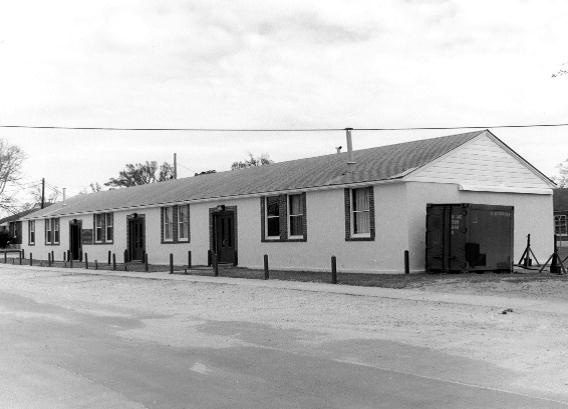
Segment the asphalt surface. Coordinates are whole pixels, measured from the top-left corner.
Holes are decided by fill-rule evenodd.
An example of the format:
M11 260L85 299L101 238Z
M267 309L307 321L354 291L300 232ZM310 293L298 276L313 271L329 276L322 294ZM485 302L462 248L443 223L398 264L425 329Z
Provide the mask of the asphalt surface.
M289 330L229 320L208 322L199 327L204 338L211 337L211 347L181 347L122 336L121 332L143 327L148 319L168 319L168 315L148 314L147 310L122 314L109 314L74 307L64 296L51 296L49 302L37 302L30 293L13 287L4 288L0 282L0 408L122 408L247 408L463 408L532 408L568 408L566 403L501 390L498 386L512 374L498 368L420 348L411 348L399 343L363 340L331 343L317 354L283 342L278 348L265 346L261 340L292 337ZM214 341L218 333L246 341L246 345L219 348ZM340 359L348 350L357 350L357 360ZM452 380L452 373L460 374L459 379L466 379L470 371L472 383ZM475 380L494 377L496 388ZM433 368L429 376L418 375L425 367ZM180 330L174 324L164 331ZM53 286L67 285L54 279ZM4 267L0 274L10 274ZM221 284L218 297L222 301Z

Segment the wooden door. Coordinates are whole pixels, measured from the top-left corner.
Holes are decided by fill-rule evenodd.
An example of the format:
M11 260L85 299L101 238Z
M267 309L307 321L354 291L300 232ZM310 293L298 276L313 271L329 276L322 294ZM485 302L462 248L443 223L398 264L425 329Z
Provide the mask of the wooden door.
M145 248L144 219L138 218L130 219L128 224L129 234L129 246L128 251L130 260L142 261L143 259Z
M235 217L233 212L222 212L215 215L215 227L214 232L215 236L214 240L215 244L215 249L217 253L217 261L224 263L234 263L235 259L235 226L234 222Z

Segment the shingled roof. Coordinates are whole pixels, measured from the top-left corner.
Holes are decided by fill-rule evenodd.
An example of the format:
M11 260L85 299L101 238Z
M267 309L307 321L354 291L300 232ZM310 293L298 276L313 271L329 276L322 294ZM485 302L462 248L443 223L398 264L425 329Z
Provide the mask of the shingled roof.
M354 164L347 165L348 152L276 163L259 167L210 174L126 188L75 196L62 203L58 203L29 215L25 219L58 216L90 212L98 212L139 206L160 205L170 203L237 196L272 192L387 180L400 178L410 171L420 167L447 153L478 136L486 131L478 131L461 134L353 151Z

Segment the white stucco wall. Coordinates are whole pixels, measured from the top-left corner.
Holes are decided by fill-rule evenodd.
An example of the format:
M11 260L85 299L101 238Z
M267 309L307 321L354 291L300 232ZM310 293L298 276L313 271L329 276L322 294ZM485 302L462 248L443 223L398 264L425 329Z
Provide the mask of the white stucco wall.
M269 254L271 269L330 271L330 256L336 255L339 270L343 272L358 272L379 273L403 271L403 251L410 250L411 271L423 271L425 254L425 223L427 203L470 203L515 206L515 262L519 258L525 246L526 234L531 233L533 248L539 259L545 260L552 250L553 240L552 195L476 192L460 191L457 184L407 182L403 183L382 184L374 186L376 235L374 241L345 241L344 189L309 191L306 195L307 227L307 242L261 242L260 201L258 197L197 203L190 204L190 243L162 244L160 238L160 208L150 208L114 212L114 244L83 244L83 252L88 254L90 261L106 262L108 250L116 254L117 261L121 262L127 245L127 216L135 212L145 216L146 250L151 264L167 264L172 252L176 264L186 264L188 250L192 251L193 265L206 265L209 246L209 209L221 204L237 207L237 247L240 267L262 268L264 254ZM27 221L23 222L23 247L27 255L31 250L36 258L47 259L48 252L54 250L57 260L61 260L64 252L69 248L69 221L73 219L82 220L84 228L93 228L93 215L60 217L60 245L45 246L43 219L36 221L36 246L27 246Z

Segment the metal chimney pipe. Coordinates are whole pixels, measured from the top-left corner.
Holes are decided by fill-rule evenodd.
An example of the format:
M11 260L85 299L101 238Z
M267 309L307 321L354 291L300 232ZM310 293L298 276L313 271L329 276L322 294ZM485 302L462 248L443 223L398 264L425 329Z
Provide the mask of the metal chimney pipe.
M348 164L353 164L355 163L353 157L352 137L351 132L354 128L345 128L346 134L347 143L348 159Z
M336 148L337 154L340 154L341 152L342 146L337 146Z

